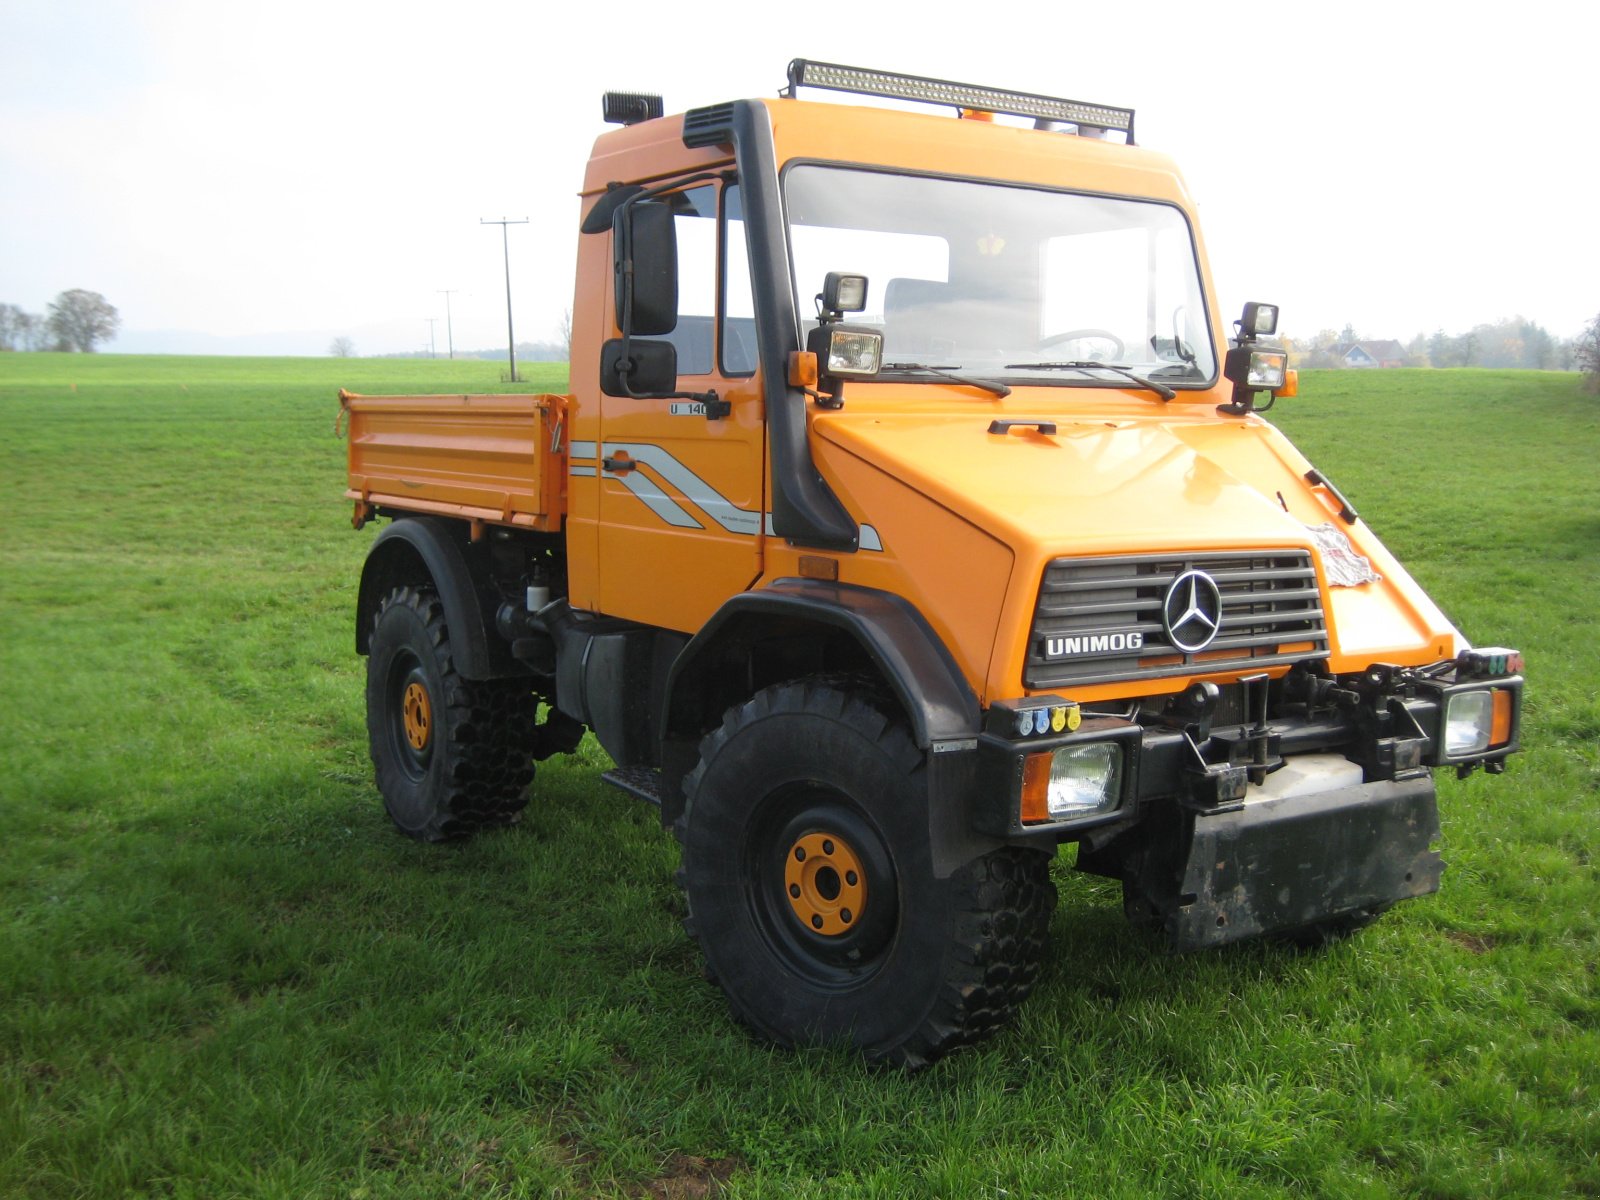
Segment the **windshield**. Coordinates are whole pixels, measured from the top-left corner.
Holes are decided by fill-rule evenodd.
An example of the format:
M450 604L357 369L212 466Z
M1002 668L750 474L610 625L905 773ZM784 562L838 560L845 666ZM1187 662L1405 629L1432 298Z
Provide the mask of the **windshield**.
M1127 386L1127 378L1086 364L1112 364L1178 387L1208 383L1215 376L1215 360L1190 231L1182 212L1168 204L988 183L806 164L788 170L784 183L799 312L810 317L829 270L868 275L867 310L846 320L883 329L886 374L913 378L916 365L1029 383Z

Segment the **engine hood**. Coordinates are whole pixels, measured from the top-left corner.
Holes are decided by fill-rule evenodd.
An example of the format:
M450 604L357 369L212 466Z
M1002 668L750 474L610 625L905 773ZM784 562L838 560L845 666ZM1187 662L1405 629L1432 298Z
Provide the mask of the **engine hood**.
M819 416L815 427L824 441L886 472L1012 544L1050 544L1057 553L1143 552L1174 547L1311 546L1305 524L1286 511L1276 494L1298 479L1265 445L1272 428L1263 422L1219 424L1215 421L1039 418L1042 425L1013 423L1005 432L990 433L991 416L861 414L857 417Z
M1266 548L1305 548L1318 562L1328 616L1334 670L1361 670L1373 661L1430 662L1454 654L1459 635L1364 523L1343 521L1331 492L1306 480L1310 465L1272 425L1259 418L1222 418L1173 408L1143 416L1069 417L1006 412L952 413L861 411L817 414L813 428L818 462L850 492L851 477L863 471L882 472L1009 546L1015 557L1014 593L1027 593L1028 608L1045 563L1059 556ZM1331 587L1313 528L1332 525L1382 578L1351 586Z

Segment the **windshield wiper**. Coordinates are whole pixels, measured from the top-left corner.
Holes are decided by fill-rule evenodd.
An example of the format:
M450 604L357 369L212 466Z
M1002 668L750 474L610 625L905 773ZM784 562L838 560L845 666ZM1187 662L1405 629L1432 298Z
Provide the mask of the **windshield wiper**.
M1140 375L1122 366L1087 360L1007 364L1007 369L1050 370L1103 370L1117 373L1168 401L1176 398L1177 392L1166 385Z
M893 362L883 364L882 371L911 371L934 375L968 386L978 388L1002 398L1010 395L1012 390L1009 386L996 382L971 378L952 373L952 367L930 365L920 363Z

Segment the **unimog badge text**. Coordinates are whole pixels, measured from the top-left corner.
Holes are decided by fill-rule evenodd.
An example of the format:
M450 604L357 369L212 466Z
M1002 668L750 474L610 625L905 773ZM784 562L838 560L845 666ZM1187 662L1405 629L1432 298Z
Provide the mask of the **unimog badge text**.
M1143 633L1133 632L1129 633L1103 634L1075 637L1053 637L1046 639L1046 658L1055 659L1079 655L1141 650L1144 644Z

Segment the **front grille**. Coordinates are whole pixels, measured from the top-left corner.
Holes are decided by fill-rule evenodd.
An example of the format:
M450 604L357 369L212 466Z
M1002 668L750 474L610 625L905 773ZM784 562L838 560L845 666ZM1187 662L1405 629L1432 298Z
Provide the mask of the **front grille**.
M1326 627L1314 567L1307 550L1272 550L1055 559L1047 568L1041 586L1024 669L1024 683L1028 688L1045 689L1247 669L1325 657L1328 652ZM1216 582L1222 599L1217 636L1198 653L1189 654L1172 645L1161 617L1163 602L1173 582L1188 570L1202 570Z

